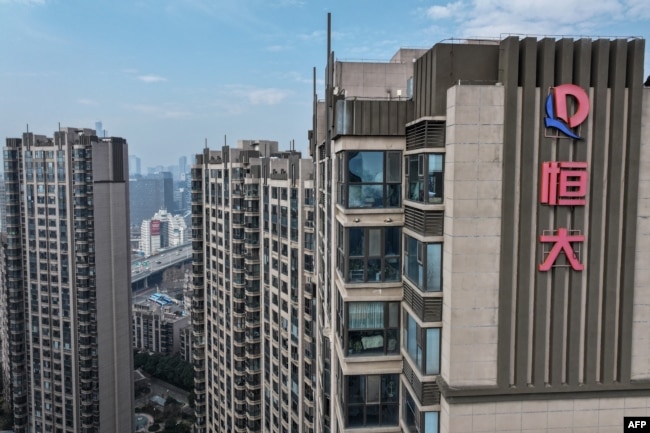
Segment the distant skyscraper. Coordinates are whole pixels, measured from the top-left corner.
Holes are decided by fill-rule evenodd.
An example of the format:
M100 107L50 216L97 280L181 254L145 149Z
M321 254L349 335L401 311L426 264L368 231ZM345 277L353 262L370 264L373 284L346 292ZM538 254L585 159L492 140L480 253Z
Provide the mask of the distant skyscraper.
M103 125L101 121L97 121L95 124L95 128L97 136L100 137L104 137L106 134L103 128Z
M294 153L277 153L277 142L261 141L244 141L236 148L225 147L220 151L205 150L192 168L193 300L192 321L194 326L193 357L196 372L195 383L197 432L282 432L305 433L314 431L314 390L316 373L314 361L314 331L315 296L311 280L314 270L312 162Z
M187 172L187 157L185 156L181 156L179 159L178 167L179 173L179 177Z
M7 139L4 155L7 195L7 257L6 284L3 289L8 305L9 348L15 432L107 432L133 432L132 340L131 325L130 259L128 213L127 142L120 138L98 138L92 129L61 128L52 138L25 132L22 138Z
M132 177L137 175L141 175L141 159L138 157L134 155L129 155L129 176Z
M151 174L146 177L141 177L134 179L130 179L129 185L130 191L130 225L139 227L143 220L148 219L156 212L161 209L172 211L175 209L174 200L174 184L171 173L167 172L159 172L161 173Z

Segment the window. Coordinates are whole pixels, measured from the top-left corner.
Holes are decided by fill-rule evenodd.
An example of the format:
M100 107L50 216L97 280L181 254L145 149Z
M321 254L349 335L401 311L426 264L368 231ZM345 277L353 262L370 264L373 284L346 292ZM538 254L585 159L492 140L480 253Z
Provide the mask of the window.
M407 199L410 200L430 204L438 204L443 203L444 161L444 154L436 153L412 155L405 157L406 177L408 186Z
M369 375L357 375L345 376L339 370L341 398L341 409L345 419L345 427L398 426L398 414L399 374Z
M347 282L384 282L399 281L401 277L400 265L401 261L400 252L400 241L401 227L354 227L346 228L339 224L338 237L337 266Z
M351 209L358 208L384 208L401 206L401 153L396 151L346 151L338 154L339 164L339 204Z
M424 243L405 234L404 255L404 273L407 278L421 290L427 292L438 292L442 290L442 243Z
M428 375L435 375L439 374L440 366L440 328L423 328L407 313L404 314L404 345L411 360L417 367L421 373Z
M403 400L403 410L404 424L406 425L408 433L439 433L439 412L433 411L421 412L417 407L414 400L407 391L403 387L402 392L405 397Z
M339 334L343 339L344 352L351 356L372 356L399 353L399 317L400 303L376 301L370 302L353 302L343 303L342 298L339 298L338 308L345 310L339 312Z

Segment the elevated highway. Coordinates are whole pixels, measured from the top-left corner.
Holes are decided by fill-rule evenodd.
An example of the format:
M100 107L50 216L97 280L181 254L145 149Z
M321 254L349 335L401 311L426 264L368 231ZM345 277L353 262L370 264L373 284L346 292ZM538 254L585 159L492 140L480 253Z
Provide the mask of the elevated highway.
M191 261L191 244L187 243L180 246L170 248L150 257L132 260L131 269L131 279L132 289L137 289L148 286L148 280L160 276L165 269Z

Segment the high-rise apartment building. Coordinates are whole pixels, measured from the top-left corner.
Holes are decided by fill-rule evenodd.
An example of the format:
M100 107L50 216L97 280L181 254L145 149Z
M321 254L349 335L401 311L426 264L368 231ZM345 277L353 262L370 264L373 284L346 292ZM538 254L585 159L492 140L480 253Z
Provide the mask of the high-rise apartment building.
M0 232L6 232L6 215L5 196L4 175L0 173Z
M195 383L197 426L199 432L315 432L314 404L315 368L313 363L315 302L312 279L314 268L313 184L311 160L303 159L295 152L277 152L277 142L261 141L241 141L238 148L223 147L220 151L205 149L192 168L193 299L192 320L194 329L193 356L196 374Z
M385 65L336 61L328 47L325 102L314 101L314 127L310 135L316 182L318 336L317 341L317 432L353 432L379 428L384 432L622 431L624 416L650 414L649 282L645 257L648 252L648 175L641 170L650 162L650 89L643 87L643 39L545 39L508 37L502 40L443 42L424 52L402 52Z
M7 297L12 400L16 432L54 433L73 432L133 432L133 392L132 379L130 266L128 194L127 142L120 138L98 138L92 129L61 128L52 138L27 132L21 138L7 139L4 155L7 206L6 283L2 288Z

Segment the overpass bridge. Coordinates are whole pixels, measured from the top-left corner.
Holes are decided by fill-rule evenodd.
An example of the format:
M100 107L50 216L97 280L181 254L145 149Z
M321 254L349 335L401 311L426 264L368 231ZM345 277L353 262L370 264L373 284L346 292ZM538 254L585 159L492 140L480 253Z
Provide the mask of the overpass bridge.
M180 246L169 248L162 251L155 255L145 258L132 260L131 267L131 284L133 290L148 287L151 283L159 281L165 269L186 263L191 261L192 256L191 243L187 243Z

